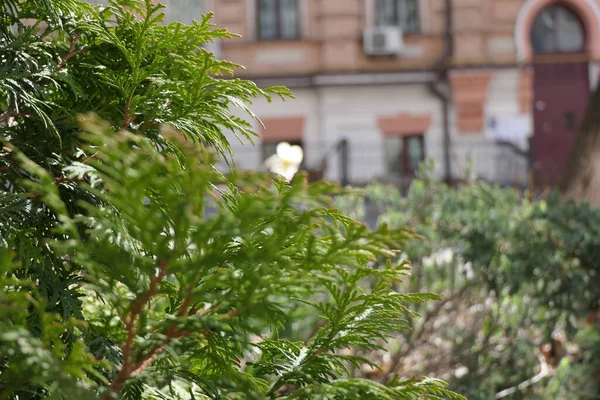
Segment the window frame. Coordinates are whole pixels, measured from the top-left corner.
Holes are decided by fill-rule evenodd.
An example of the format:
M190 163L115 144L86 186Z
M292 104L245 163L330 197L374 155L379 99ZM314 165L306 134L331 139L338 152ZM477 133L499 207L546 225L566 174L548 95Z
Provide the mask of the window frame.
M408 146L409 139L417 139L420 143L420 148L419 165L425 160L425 146L424 135L420 134L416 134L414 135L409 135L403 136L402 145L402 166L403 171L402 172L403 176L407 176L409 175L414 176L417 171L419 167L418 164L415 169L411 169L410 164L410 158Z
M275 0L275 22L276 34L271 38L265 38L261 36L261 0L255 0L255 39L260 42L279 41L296 41L302 39L302 31L301 16L302 18L300 3L301 0L294 0L296 16L296 35L293 37L282 37L281 32L281 0Z
M420 143L420 150L419 164L425 161L426 156L425 145L425 139L424 134L411 134L407 135L396 135L389 137L399 141L400 141L400 152L395 154L395 157L400 159L400 171L396 170L390 169L390 159L385 159L386 169L388 174L404 177L414 177L418 169L418 166L411 170L408 144L411 139L417 139ZM384 140L384 146L388 145Z
M585 28L585 23L577 12L567 5L559 2L549 4L537 13L532 20L529 35L529 39L531 44L532 50L535 55L562 54L580 54L586 51L588 44L588 34ZM559 30L552 30L552 43L553 49L547 50L536 48L535 43L536 39L534 38L536 26L539 20L545 12L553 12L557 13L558 12L563 11L572 16L576 22L581 34L581 44L580 48L572 50L564 50L559 48L560 32ZM557 23L557 16L555 13L553 23Z
M405 1L413 1L415 6L416 11L416 24L414 29L406 29L400 22L400 1L404 1L402 0L394 0L393 5L394 25L387 25L383 24L380 20L380 15L379 8L382 7L382 1L386 0L374 0L375 15L374 16L376 26L393 26L400 27L404 35L418 35L423 33L422 9L422 5L420 0L404 0Z

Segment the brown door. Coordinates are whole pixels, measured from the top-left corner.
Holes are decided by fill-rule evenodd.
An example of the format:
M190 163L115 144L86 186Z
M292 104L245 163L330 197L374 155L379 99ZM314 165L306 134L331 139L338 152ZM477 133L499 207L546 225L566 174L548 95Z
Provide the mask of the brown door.
M539 187L557 184L564 170L577 133L577 129L589 99L590 86L587 62L583 62L586 58L586 42L585 31L582 21L574 11L561 3L554 3L542 10L535 18L531 32L531 43L536 56L534 60L534 115L534 131L531 145L533 168L535 176L535 182Z
M534 66L534 134L532 140L532 158L536 185L541 186L555 185L560 178L565 168L577 134L577 130L586 108L590 93L590 86L587 63L541 63Z

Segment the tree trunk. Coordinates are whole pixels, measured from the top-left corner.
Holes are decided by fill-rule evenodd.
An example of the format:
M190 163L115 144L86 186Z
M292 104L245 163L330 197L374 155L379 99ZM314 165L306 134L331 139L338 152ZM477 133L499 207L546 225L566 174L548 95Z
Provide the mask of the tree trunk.
M573 199L577 201L587 202L595 206L600 206L600 84L592 96L583 119L572 151L571 152L568 164L561 181L560 190L563 194L565 198Z

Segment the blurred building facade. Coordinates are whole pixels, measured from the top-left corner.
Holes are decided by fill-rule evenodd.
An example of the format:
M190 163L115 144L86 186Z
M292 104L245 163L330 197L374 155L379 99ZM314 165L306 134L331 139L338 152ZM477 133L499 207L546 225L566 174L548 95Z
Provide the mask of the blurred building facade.
M296 99L285 103L257 101L253 108L266 126L255 126L262 135L257 148L236 147L238 165L244 168L258 168L280 140L301 144L305 150L305 168L325 170L325 177L341 180L343 172L339 142L347 140L348 181L359 184L375 180L397 181L410 177L423 157L432 157L436 162L435 172L442 177L460 177L470 160L475 173L480 178L502 183L524 183L527 179L528 162L522 153L531 142L531 164L539 184L555 183L565 164L591 89L596 84L600 57L600 0L211 0L205 6L215 12L216 23L240 34L241 38L220 43L220 56L246 66L238 75L255 80L259 86L285 85L293 89ZM399 47L392 29L379 30L375 27L398 28L402 42ZM382 55L374 55L373 45L384 46Z
M216 23L242 36L211 47L218 56L246 66L237 75L254 80L259 86L284 85L292 89L296 98L287 102L256 100L253 109L265 125L254 124L260 136L255 147L232 140L238 166L249 169L258 169L282 140L303 146L305 158L303 167L327 178L357 184L380 180L402 184L410 180L423 159L434 158L436 175L450 179L462 178L469 165L478 178L505 184L526 184L531 169L537 185L555 184L566 163L591 90L597 83L600 61L600 0L156 0L167 5L167 20L189 23L203 12L214 11Z

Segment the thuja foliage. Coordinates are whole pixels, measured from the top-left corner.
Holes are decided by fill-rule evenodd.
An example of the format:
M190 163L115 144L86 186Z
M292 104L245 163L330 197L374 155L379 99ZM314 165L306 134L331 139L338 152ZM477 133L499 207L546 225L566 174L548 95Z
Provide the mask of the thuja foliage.
M3 393L19 393L24 387L65 399L76 390L108 399L118 394L123 398L350 398L411 399L456 396L445 390L442 382L431 379L393 382L385 386L362 379L343 379L346 369L369 361L338 352L345 347L376 349L378 340L406 327L407 305L435 298L428 294L400 294L391 287L406 271L405 263L388 263L386 268L374 269L368 265L378 257L389 258L408 235L402 230L391 231L385 227L373 231L327 207L335 187L325 183L308 186L300 176L291 185L268 177L225 176L215 169L207 153L192 146L176 146L182 157L161 155L147 139L123 131L112 133L108 127L86 123L86 150L95 152L91 182L78 182L103 204L81 203L86 212L71 217L50 174L13 149L13 154L35 178L23 184L57 214L60 223L55 227L57 238L45 242L67 269L77 265L78 278L71 282L82 301L81 320L64 320L45 310L40 294L38 312L31 314L28 298L35 299L38 289L33 281L19 282L17 273L25 266L3 266L7 281L3 291L11 305L3 322ZM279 334L296 307L309 304L324 323L306 342L291 342ZM39 334L28 332L28 319L35 319ZM67 331L74 338L66 348L63 336Z
M210 14L191 26L174 23L167 26L162 25L161 6L149 1L111 1L107 7L95 7L78 0L2 0L0 10L0 129L4 139L20 149L26 156L49 171L57 183L70 211L77 212L76 200L90 195L68 181L64 167L75 162L83 162L90 157L79 145L77 114L92 111L118 129L127 129L148 138L165 151L175 151L160 133L159 125L167 123L191 141L204 144L227 156L230 148L223 132L230 131L248 139L252 137L252 124L230 113L230 107L240 107L248 112L246 105L254 96L288 96L289 92L283 88L258 89L252 82L236 79L223 79L231 76L236 65L218 59L202 48L208 41L235 36L223 29L215 29L210 23ZM41 234L53 223L54 216L33 204L27 204L32 210L24 212L24 201L4 194L5 216L0 222L4 226L20 224L21 228L30 228ZM0 169L4 184L14 192L20 192L18 180L27 175L1 152Z
M247 81L220 78L235 67L201 48L207 41L232 35L211 26L208 17L190 27L179 24L161 25L160 8L149 1L110 1L108 8L95 8L75 0L4 0L0 78L3 191L0 196L0 399L275 399L424 399L463 398L445 389L445 382L430 378L404 380L397 377L384 384L351 376L350 370L364 365L379 366L347 349L378 350L381 341L408 328L412 305L438 298L430 293L403 294L395 289L407 270L406 260L389 261L410 236L405 229L383 226L373 231L331 207L331 200L340 190L328 183L308 185L300 175L290 184L266 175L219 171L215 164L228 156L229 145L222 133L227 130L252 138L251 124L233 115L230 107L238 106L253 116L245 106L254 96L289 95L282 87L262 90ZM301 325L308 319L320 322L302 341L289 334L290 327Z

